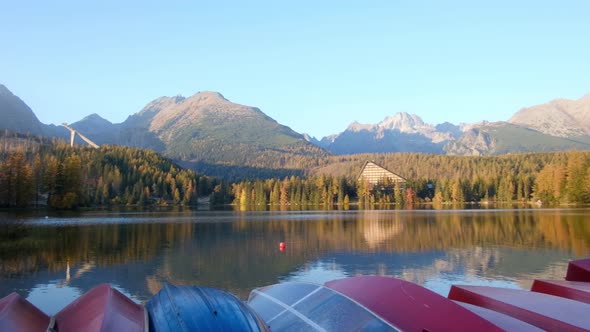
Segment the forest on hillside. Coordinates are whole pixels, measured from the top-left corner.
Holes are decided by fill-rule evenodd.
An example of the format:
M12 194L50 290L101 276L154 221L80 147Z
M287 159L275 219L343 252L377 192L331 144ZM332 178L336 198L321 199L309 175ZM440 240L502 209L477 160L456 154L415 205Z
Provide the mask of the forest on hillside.
M4 133L0 137L0 207L46 206L59 209L70 209L80 207L119 205L195 205L199 196L207 196L220 191L221 183L215 179L198 174L191 170L183 169L167 159L152 151L118 146L103 146L97 149L89 147L71 147L62 140L51 140L27 135Z
M87 147L73 147L61 140L51 140L27 135L4 132L0 134L0 207L46 206L61 209L118 205L146 206L151 205L195 205L199 197L208 197L212 205L232 203L242 209L288 209L347 208L353 203L365 208L397 206L401 207L426 202L435 204L473 202L541 202L550 204L567 203L590 203L590 151L576 151L545 153L532 153L484 157L449 156L413 153L365 154L342 156L307 157L290 163L301 163L306 167L288 169L282 168L270 169L266 173L275 176L256 178L256 174L262 174L258 168L245 167L243 176L252 178L231 183L184 168L152 151L118 146L103 146L98 149ZM358 178L361 168L368 159L408 180L403 187L385 181L373 187ZM228 173L229 169L219 166Z
M255 180L238 182L233 185L234 203L242 207L272 205L287 206L304 209L309 206L342 207L354 201L367 208L394 203L403 206L423 202L439 203L540 201L544 203L590 203L590 151L568 151L570 152L532 153L487 157L452 156L411 153L368 154L342 156L334 156L318 162L320 166L309 171L309 175L304 177L293 176L282 179ZM396 188L386 182L371 187L358 178L363 165L368 159L408 180L404 188ZM379 188L391 188L386 191Z

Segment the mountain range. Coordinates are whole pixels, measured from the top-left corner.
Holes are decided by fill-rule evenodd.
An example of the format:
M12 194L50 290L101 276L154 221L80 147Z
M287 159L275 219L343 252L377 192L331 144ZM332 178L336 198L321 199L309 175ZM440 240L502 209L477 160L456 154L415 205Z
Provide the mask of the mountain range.
M121 123L114 124L95 113L69 125L97 144L113 144L152 149L189 166L194 165L242 166L271 169L304 169L317 165L319 159L334 154L409 152L461 155L494 155L510 153L579 149L590 150L590 93L577 100L557 99L544 104L521 109L505 122L484 122L458 125L447 122L436 125L427 124L417 114L397 113L376 124L351 123L343 132L318 139L298 133L274 120L257 108L233 103L217 92L204 91L185 98L181 96L157 98ZM27 104L0 83L0 129L51 137L69 138L69 131L63 127L41 123Z
M447 122L436 125L427 124L416 114L398 113L376 124L361 124L355 121L341 133L325 137L320 140L307 136L310 141L335 154L373 153L396 152L416 152L457 155L494 155L510 153L552 151L575 149L590 149L590 94L577 100L557 99L544 104L521 109L507 121L495 122L483 121L479 123L455 125Z

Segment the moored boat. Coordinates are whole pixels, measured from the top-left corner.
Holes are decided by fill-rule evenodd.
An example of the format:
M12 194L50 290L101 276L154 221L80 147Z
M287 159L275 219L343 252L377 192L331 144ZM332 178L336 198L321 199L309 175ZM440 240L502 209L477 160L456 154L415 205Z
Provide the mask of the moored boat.
M453 285L447 298L418 285L392 277L372 276L361 276L330 281L322 285L299 282L286 282L254 289L245 303L233 295L221 290L207 287L166 285L143 307L107 284L97 286L50 318L18 294L13 293L0 300L0 331L166 331L286 331L355 331L360 330L383 331L535 331L545 330L560 331L590 331L590 282L582 281L590 278L590 259L570 262L566 280L535 280L530 291L495 287L458 285Z
M561 280L535 280L531 288L531 291L553 295L578 301L590 304L590 282L585 282Z
M403 331L417 331L454 330L458 328L457 322L459 322L462 329L473 331L500 331L502 330L479 316L442 296L419 285L396 278L375 276L361 276L336 280L327 282L326 286L350 297ZM449 317L456 317L450 321Z
M266 331L266 325L248 306L233 295L224 291L214 288L191 286L176 286L167 284L145 305L149 316L150 331L166 332L191 331Z
M78 331L93 332L122 331L135 332L142 332L147 331L147 317L143 306L134 302L122 293L107 284L102 284L95 287L78 298L55 315L52 321L55 322L53 329L58 332Z
M454 300L472 304L502 313L536 326L544 330L567 331L590 331L590 320L587 315L590 311L590 304L584 303L561 297L531 291L482 286L461 286L453 285L450 290L449 298Z
M269 286L253 290L247 302L266 323L271 331L354 331L358 330L391 331L399 331L396 327L353 300L325 286L316 284L296 282L288 282Z
M28 301L18 294L14 292L0 300L0 331L46 331L49 325L50 318Z

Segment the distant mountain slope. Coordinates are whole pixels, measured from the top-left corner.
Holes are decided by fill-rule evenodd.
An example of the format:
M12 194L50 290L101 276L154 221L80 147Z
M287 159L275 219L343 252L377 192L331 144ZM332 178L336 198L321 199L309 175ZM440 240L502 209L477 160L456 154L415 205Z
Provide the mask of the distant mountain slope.
M186 165L193 165L210 170L218 165L223 165L228 172L233 172L233 178L241 172L248 171L247 177L265 176L269 174L277 174L276 169L288 169L287 175L294 174L317 163L317 157L329 156L328 152L307 141L304 136L275 121L257 108L232 103L216 92L201 92L189 97L161 97L149 103L139 112L130 116L123 123L114 124L94 113L69 125L97 144L113 144L150 149L182 162ZM62 126L41 124L30 108L4 86L0 86L0 122L5 128L13 131L60 138L69 140L70 132ZM85 144L82 140L76 139L75 144Z
M16 96L3 85L0 83L0 129L6 129L17 132L36 134L43 134L44 125L40 122L30 107L23 102L20 98Z
M118 143L126 145L155 148L170 157L186 161L200 161L255 166L274 167L271 163L283 167L289 164L288 158L298 155L326 155L326 152L306 141L304 136L277 122L256 108L232 103L216 92L201 92L189 97L162 97L151 102L139 112L131 116L121 125Z
M508 122L534 129L549 135L561 137L568 137L585 136L590 135L590 93L577 100L556 99L547 103L522 109L511 117Z
M91 114L81 120L71 124L69 126L83 134L97 144L115 144L117 141L119 125L116 125L96 114ZM76 141L76 144L86 144L81 141Z
M192 167L210 171L216 169L223 176L231 173L234 179L248 172L247 177L299 174L303 170L318 166L331 152L339 155L365 153L411 152L463 155L492 155L523 152L590 149L590 94L576 100L558 99L545 104L522 109L507 122L462 124L456 125L446 122L435 126L426 123L416 114L398 113L376 124L351 123L342 133L325 137L320 140L298 133L269 117L257 108L233 103L218 93L205 91L186 98L181 96L158 98L149 103L140 111L130 116L123 123L113 124L95 113L69 125L98 144L112 144L151 149ZM60 126L42 124L28 106L4 86L0 84L0 129L66 139L70 137L68 130ZM85 144L79 139L76 144Z
M440 130L431 125L424 123L419 116L402 112L386 118L377 124L361 124L353 121L344 132L337 135L333 135L323 138L319 145L336 154L391 152L413 152L442 153L445 143L453 138L457 128L447 126ZM444 131L444 128L449 128L449 131Z
M474 126L466 131L461 137L456 140L450 141L444 148L446 154L457 155L473 155L477 156L486 155L496 155L513 153L532 152L544 152L561 151L574 149L581 150L590 150L590 137L584 136L576 138L569 138L557 137L545 134L536 130L505 122L486 123L476 126Z
M434 126L424 123L419 116L405 113L398 113L376 124L362 124L354 122L342 133L325 137L317 144L338 155L366 153L405 152L417 152L459 155L492 155L525 152L557 151L575 149L590 149L590 93L578 100L557 99L545 104L522 109L507 122L498 122L492 123L485 121L479 123L455 125L447 122Z

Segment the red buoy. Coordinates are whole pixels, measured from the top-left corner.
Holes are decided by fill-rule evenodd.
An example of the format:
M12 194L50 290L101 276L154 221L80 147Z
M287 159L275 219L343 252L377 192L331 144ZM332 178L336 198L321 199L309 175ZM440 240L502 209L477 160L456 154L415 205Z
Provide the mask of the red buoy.
M284 242L280 242L279 246L279 250L282 251L284 251L286 248L286 244Z

